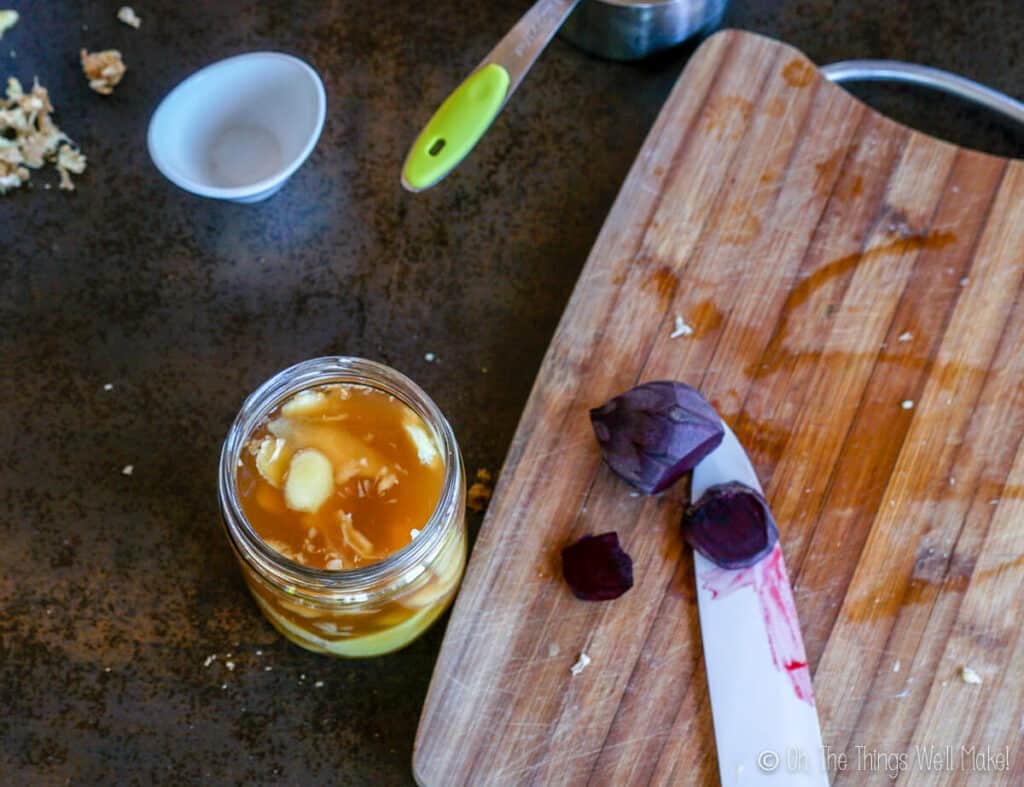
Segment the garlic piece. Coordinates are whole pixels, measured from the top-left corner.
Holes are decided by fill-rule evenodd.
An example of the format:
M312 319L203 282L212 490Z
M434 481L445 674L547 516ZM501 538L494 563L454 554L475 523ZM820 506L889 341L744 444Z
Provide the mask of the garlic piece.
M431 465L439 460L439 454L434 441L427 433L419 419L410 416L406 418L403 427L415 446L420 463L424 465Z
M285 482L285 500L288 507L294 510L315 513L331 495L334 490L333 469L329 460L321 453L314 449L302 449L292 457Z
M289 418L316 418L324 414L330 403L329 399L323 392L311 389L307 389L297 393L282 406L281 414Z
M410 609L420 609L435 604L452 591L452 585L432 576L424 586L402 600L403 606Z
M278 418L267 424L267 430L273 435L286 440L290 444L315 449L324 455L338 468L346 467L349 461L358 456L361 469L359 475L372 478L385 463L384 458L374 449L356 437L331 425L289 418Z
M303 618L310 619L321 617L324 613L322 610L296 602L277 599L276 602L283 608Z
M255 464L260 475L274 488L280 488L284 479L285 474L293 452L287 450L287 444L285 440L277 437L267 436L260 443L255 456Z

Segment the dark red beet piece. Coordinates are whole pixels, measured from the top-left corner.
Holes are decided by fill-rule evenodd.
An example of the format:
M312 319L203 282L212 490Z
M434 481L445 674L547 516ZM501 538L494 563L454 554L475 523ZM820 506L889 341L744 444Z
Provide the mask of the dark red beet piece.
M724 433L718 414L697 390L682 383L667 381L656 381L637 386L590 411L592 425L606 462L615 473L648 495L665 490L720 444Z
M574 595L582 600L601 601L618 598L633 586L632 558L619 547L618 534L614 531L594 536L586 536L562 550L563 574Z
M766 501L757 491L739 482L733 482L708 488L698 501L688 508L683 518L682 527L683 536L692 547L721 568L736 569L752 566L771 552L778 540L777 528Z

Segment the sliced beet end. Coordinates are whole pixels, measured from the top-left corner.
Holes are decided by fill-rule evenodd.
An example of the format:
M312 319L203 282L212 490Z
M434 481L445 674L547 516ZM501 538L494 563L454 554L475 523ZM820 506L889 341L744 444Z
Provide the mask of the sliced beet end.
M738 569L752 566L771 552L778 540L777 528L766 501L756 490L738 482L709 487L698 501L687 510L683 518L682 531L684 538L692 547L721 568Z
M712 406L692 387L674 381L654 381L637 386L590 411L592 425L606 463L619 476L646 494L655 494L668 488L719 445L724 433L720 418Z
M618 598L633 586L633 566L631 557L620 548L617 532L584 537L562 550L563 575L574 595L582 600L603 601Z

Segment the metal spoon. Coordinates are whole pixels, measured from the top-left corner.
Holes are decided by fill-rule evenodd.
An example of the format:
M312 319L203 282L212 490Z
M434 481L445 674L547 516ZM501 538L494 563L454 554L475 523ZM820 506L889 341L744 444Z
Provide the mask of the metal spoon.
M474 147L511 96L530 68L580 0L538 0L483 60L466 80L444 101L415 141L407 156L402 172L401 183L408 191L417 192L433 186L453 170Z

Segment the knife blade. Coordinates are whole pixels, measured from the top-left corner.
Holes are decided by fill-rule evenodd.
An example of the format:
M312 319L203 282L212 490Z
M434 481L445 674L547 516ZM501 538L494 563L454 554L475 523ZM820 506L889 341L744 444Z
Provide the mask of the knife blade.
M752 567L736 570L721 569L702 555L694 551L698 603L708 683L722 786L765 784L788 787L817 787L829 784L825 755L806 656L781 547L778 543L772 552ZM733 431L725 423L722 443L695 467L692 478L692 499L696 500L711 486L736 481L761 491L754 468Z

